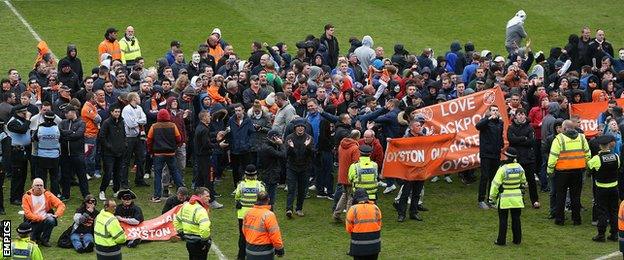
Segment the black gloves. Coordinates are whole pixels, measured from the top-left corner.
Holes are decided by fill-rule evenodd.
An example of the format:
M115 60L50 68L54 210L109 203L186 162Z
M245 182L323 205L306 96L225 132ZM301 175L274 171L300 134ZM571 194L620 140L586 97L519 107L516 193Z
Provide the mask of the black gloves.
M237 201L236 204L236 209L241 209L243 206L241 202L239 201Z
M275 256L276 254L279 258L280 257L284 256L285 253L284 248L280 248L282 249L275 249Z

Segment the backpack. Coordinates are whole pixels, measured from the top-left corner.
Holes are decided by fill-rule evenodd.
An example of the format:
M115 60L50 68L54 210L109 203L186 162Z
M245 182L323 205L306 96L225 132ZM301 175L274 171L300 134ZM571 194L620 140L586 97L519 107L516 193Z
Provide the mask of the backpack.
M58 247L63 248L73 248L73 244L71 242L70 236L71 236L73 229L73 224L72 224L60 235L57 243Z

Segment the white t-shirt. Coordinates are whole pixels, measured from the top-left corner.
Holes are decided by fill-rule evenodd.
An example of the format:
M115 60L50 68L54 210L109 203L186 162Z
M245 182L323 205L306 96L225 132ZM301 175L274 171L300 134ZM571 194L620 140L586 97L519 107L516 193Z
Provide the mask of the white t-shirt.
M42 194L38 196L34 195L31 195L32 201L32 211L33 213L42 217L45 217L46 213L47 213L45 209L46 203L44 194Z

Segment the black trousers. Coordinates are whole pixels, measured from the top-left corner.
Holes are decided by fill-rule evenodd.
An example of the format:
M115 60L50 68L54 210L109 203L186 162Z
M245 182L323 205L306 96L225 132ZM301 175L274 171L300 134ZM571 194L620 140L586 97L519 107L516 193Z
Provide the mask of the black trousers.
M24 193L24 187L27 176L27 168L28 162L25 150L18 149L12 148L11 155L11 175L12 173L11 182L11 188L10 201L20 201L21 203L22 196Z
M564 223L565 212L564 214L566 195L568 188L570 191L570 197L572 216L572 220L575 222L581 222L580 208L581 204L580 200L581 192L583 170L577 170L573 171L555 171L556 196L555 217L555 222Z
M242 231L243 223L243 219L238 219L239 229L238 249L237 259L245 259L246 253L246 240Z
M501 160L497 159L488 158L480 157L481 165L481 172L479 184L478 199L478 203L486 200L489 193L489 187L495 174L498 169Z
M610 234L617 234L618 230L618 211L619 207L618 202L618 192L617 188L605 188L595 187L595 196L596 203L599 208L597 218L598 222L597 227L599 234L605 234L607 226L607 220L610 227Z
M376 254L364 256L353 256L353 259L356 260L374 260L378 259L378 253Z
M143 169L145 161L146 153L146 146L145 141L141 140L140 137L126 137L127 143L127 148L125 156L124 154L126 160L123 166L121 182L121 187L125 189L129 188L128 177L130 169L133 165L132 157L133 158L136 165L135 184L139 183L144 182L144 169Z
M104 172L102 180L100 187L100 191L105 191L109 185L111 178L113 181L113 192L119 191L121 184L121 177L125 162L123 157L118 157L106 155L103 155L102 158L104 168Z
M398 215L403 216L406 214L408 198L412 197L409 209L409 214L414 214L418 213L418 202L420 199L420 195L422 190L424 186L424 181L404 181L401 186L398 197L399 197L398 204Z
M206 242L198 241L196 242L186 242L186 247L189 254L189 260L206 260L208 257L208 252L211 246L211 242Z
M521 242L522 235L521 228L521 219L520 221L521 209L519 208L515 208L511 209L498 209L499 221L499 231L497 241L500 244L506 244L506 238L508 223L508 217L510 211L511 213L512 227L513 239L513 243L518 244Z
M85 160L84 155L73 155L71 156L63 155L60 157L61 171L61 181L62 195L66 198L70 198L70 194L71 184L74 176L77 176L79 184L80 191L83 198L90 193L88 189L88 182L86 178L85 164Z
M248 163L250 163L249 160L250 154L248 153L243 153L241 154L231 154L231 165L234 184L234 186L238 185L238 183L242 180L242 176L245 169Z
M535 163L524 163L526 164L521 164L521 165L525 172L526 179L528 184L529 192L531 203L538 202L539 198L537 188L537 184L535 181L535 175L537 168Z

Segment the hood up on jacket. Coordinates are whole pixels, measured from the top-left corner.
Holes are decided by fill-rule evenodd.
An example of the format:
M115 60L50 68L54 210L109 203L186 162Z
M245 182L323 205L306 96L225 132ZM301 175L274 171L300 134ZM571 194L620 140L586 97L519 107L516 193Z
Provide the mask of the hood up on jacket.
M372 37L368 35L367 35L363 37L362 41L362 45L371 48L375 45L374 44Z
M408 51L404 49L404 45L402 44L396 44L394 47L394 54L397 55L409 55L409 53Z
M170 122L171 120L170 113L165 109L160 109L158 113L157 114L157 122Z
M515 16L508 21L506 28L512 27L512 26L520 24L521 25L523 24L526 18L526 14L523 10L519 10L515 15Z
M340 143L340 147L343 149L348 149L354 146L358 146L359 145L358 141L355 140L351 138L347 137L345 138L343 138Z
M548 112L548 113L552 115L556 115L558 114L560 110L560 106L558 102L549 102L547 106Z
M461 45L459 41L453 41L450 46L450 51L454 53L456 53L462 49Z
M67 57L71 59L75 59L77 57L77 48L75 44L69 44L67 47ZM76 55L72 56L71 53L73 51L75 51L76 53Z
M308 81L312 80L313 81L317 80L317 79L320 75L322 71L322 69L320 67L316 66L311 66L310 70L309 79Z

